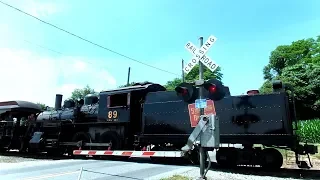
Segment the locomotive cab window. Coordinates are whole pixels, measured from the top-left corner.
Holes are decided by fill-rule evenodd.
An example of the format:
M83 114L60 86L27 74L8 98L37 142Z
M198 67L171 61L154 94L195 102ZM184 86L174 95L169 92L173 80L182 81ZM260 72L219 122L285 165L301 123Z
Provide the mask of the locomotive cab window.
M129 94L127 93L123 93L121 94L116 94L108 96L108 104L109 108L116 107L122 107L127 106L129 105L128 101L129 103Z

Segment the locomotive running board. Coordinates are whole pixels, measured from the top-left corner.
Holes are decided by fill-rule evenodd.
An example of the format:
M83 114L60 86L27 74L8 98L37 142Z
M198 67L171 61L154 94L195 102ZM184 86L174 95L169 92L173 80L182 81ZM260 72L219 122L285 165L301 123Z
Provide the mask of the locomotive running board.
M119 156L138 157L184 157L184 152L180 151L114 151L106 150L108 151L100 150L74 150L73 153L73 155L82 155L89 156L87 155L94 156Z

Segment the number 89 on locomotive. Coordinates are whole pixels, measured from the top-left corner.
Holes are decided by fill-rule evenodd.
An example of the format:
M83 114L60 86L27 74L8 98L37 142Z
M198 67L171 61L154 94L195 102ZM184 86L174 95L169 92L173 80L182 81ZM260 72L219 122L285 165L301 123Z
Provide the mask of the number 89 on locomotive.
M108 110L108 116L107 121L113 121L111 122L115 121L118 121L118 111L114 110L110 110L109 112Z

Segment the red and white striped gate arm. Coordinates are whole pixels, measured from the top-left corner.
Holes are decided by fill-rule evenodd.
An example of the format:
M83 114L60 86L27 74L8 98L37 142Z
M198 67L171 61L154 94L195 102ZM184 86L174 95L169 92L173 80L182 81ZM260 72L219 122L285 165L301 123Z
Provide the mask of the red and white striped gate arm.
M94 155L103 156L120 156L139 157L183 157L184 155L185 154L181 151L115 151L105 150L107 151L101 150L74 150L73 153L73 155L87 155L96 156Z

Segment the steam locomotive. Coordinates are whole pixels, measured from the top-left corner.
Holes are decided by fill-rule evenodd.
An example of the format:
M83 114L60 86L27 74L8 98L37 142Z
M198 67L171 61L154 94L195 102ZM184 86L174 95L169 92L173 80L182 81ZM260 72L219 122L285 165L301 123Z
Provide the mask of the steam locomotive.
M0 102L0 150L4 151L12 149L18 149L22 152L45 152L56 155L67 153L71 155L94 155L98 156L111 155L118 155L128 157L136 156L161 157L186 157L197 163L198 153L196 144L192 152L182 153L180 149L186 144L189 136L199 120L199 111L195 107L194 100L198 97L199 89L189 83L182 83L173 91L168 91L161 84L146 83L118 89L103 91L98 94L90 94L77 102L67 98L62 107L62 95L56 94L55 109L42 111L40 107L34 103L23 101L16 101ZM283 155L274 147L288 149L293 151L297 154L296 163L301 167L307 163L298 161L298 155L319 153L314 145L300 145L299 139L295 133L297 120L295 114L294 97L286 92L287 87L280 82L273 84L274 92L269 94L260 94L256 91L248 91L247 95L231 96L228 88L214 78L205 82L203 95L207 100L207 107L204 112L218 114L220 127L220 142L224 144L242 144L244 148L226 147L220 147L217 151L216 157L218 164L222 166L251 165L257 164L268 168L281 168L283 161ZM256 147L255 144L260 144L267 148Z

